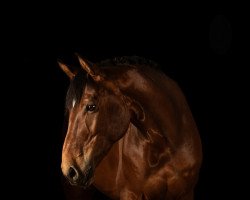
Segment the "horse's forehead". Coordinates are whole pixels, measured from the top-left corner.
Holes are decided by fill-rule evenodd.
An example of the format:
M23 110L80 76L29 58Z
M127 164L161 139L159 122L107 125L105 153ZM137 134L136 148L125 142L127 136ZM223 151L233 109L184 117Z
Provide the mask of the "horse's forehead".
M100 88L103 88L99 85L95 84L86 84L83 90L82 96L81 98L83 102L87 102L91 100L95 99L101 96L103 96L103 93L102 93Z
M83 96L90 96L96 94L98 91L97 85L92 83L87 83L84 88L83 92Z

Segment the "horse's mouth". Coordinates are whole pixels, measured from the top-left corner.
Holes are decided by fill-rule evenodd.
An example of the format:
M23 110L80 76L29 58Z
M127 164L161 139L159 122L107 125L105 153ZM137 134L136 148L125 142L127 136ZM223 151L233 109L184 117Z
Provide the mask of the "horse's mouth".
M88 167L84 172L85 173L80 174L78 179L74 181L70 181L71 184L75 186L79 186L84 188L85 189L89 187L94 181L94 176L93 178L94 172L94 171L92 167Z
M94 179L92 176L90 179L85 182L81 185L78 186L85 188L83 189L87 189L94 181Z

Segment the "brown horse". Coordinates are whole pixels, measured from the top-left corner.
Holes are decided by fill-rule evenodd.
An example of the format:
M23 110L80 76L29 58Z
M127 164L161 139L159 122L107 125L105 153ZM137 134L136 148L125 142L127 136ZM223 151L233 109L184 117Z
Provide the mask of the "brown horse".
M60 67L69 77L71 81L66 100L66 108L68 112L68 128L62 151L62 161L61 165L62 171L72 185L80 186L84 189L92 184L100 191L112 199L142 199L189 200L193 199L194 188L198 179L202 158L201 142L197 128L188 105L183 94L177 84L158 69L154 68L152 62L148 62L136 57L124 57L93 64L78 56L81 66L79 70L71 70L67 65L59 63Z

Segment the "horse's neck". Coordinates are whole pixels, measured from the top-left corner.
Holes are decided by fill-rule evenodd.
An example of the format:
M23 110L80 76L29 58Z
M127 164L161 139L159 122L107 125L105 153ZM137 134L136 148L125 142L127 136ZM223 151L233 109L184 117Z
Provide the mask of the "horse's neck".
M182 141L183 137L178 136L182 131L186 123L194 125L193 119L186 102L184 97L181 92L178 86L173 81L168 78L159 74L158 80L157 75L158 72L154 74L154 77L149 77L149 75L142 74L135 70L129 70L126 75L127 80L122 82L120 85L120 87L123 91L130 99L143 113L141 118L135 120L134 122L137 127L140 128L143 134L148 134L149 130L153 130L166 137L170 145L174 146L178 146Z

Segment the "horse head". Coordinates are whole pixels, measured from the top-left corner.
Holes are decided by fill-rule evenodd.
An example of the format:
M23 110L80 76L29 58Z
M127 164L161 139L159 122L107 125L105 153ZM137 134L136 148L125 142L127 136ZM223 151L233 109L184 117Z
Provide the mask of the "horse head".
M71 184L86 187L90 185L93 181L94 170L107 153L114 143L120 139L127 131L130 121L130 112L125 101L118 88L99 67L78 56L81 67L81 69L77 71L73 71L66 65L60 62L59 64L61 68L69 77L71 81L66 100L66 107L68 114L68 127L62 151L62 161L61 166L63 174L68 178Z

